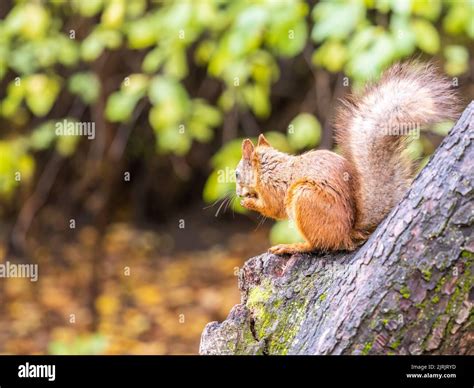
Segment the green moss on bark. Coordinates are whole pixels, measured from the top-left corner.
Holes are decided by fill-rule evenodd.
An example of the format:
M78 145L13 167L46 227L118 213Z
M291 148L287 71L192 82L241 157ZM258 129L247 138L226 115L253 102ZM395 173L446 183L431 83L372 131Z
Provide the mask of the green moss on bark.
M265 341L265 352L272 354L287 354L290 346L299 329L301 322L305 315L308 299L304 297L300 298L288 299L281 295L273 284L269 281L265 281L259 285L254 287L249 290L246 306L249 309L252 319L251 325L253 326L251 331L253 334L252 341Z

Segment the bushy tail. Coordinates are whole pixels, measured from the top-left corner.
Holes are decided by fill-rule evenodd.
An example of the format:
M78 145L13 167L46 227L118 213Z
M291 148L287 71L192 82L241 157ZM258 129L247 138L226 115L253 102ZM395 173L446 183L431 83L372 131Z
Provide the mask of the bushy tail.
M358 213L355 228L361 230L371 230L383 219L394 205L401 199L412 179L414 169L411 161L403 151L406 147L408 135L417 131L424 125L454 118L457 112L457 98L451 87L451 82L440 74L432 64L421 64L414 61L394 65L385 72L378 83L367 87L362 96L352 96L342 101L336 120L337 139L344 155L355 168L357 194L356 199Z

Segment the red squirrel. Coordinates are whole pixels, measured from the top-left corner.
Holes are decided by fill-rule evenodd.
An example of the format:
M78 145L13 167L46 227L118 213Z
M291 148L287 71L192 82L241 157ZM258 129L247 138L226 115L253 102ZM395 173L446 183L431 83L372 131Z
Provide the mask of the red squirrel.
M378 83L367 86L362 94L343 99L335 119L336 139L343 155L327 150L314 150L295 156L278 151L260 134L256 147L249 138L242 142L242 157L236 169L236 194L241 197L241 206L277 220L290 218L305 241L300 243L282 244L269 248L270 252L277 254L291 254L316 250L353 250L367 239L370 234L402 197L412 181L415 168L405 151L410 130L419 130L421 126L454 118L457 113L457 99L449 80L440 74L433 65L413 62L395 64L384 73Z

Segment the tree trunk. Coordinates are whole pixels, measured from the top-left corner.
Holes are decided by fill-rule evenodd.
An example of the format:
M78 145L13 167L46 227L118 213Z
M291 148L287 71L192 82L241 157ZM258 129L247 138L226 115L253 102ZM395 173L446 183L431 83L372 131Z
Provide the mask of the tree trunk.
M267 253L248 260L240 271L239 280L242 301L232 309L227 319L222 323L210 322L201 336L200 354L474 354L474 317L472 311L474 300L473 274L474 244L473 228L474 214L474 147L472 141L474 133L474 102L472 102L414 182L404 198L360 249L353 253L308 254L295 255L290 258Z

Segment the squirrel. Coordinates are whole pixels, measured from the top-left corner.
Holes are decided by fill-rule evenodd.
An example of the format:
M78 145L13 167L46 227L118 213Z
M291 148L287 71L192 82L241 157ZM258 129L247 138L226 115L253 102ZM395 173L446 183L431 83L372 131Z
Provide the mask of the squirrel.
M412 130L419 131L421 126L455 118L457 114L457 97L448 79L440 74L434 65L410 61L393 65L381 77L379 82L366 86L363 93L342 99L335 118L336 141L341 150L341 155L328 150L314 150L295 156L281 152L271 146L262 133L259 137L256 147L249 138L242 141L242 157L236 169L236 193L241 199L241 206L256 211L267 217L279 220L290 218L305 241L299 243L275 245L268 250L275 254L293 254L318 250L327 251L345 250L350 251L362 244L404 195L414 177L414 164L405 151Z

